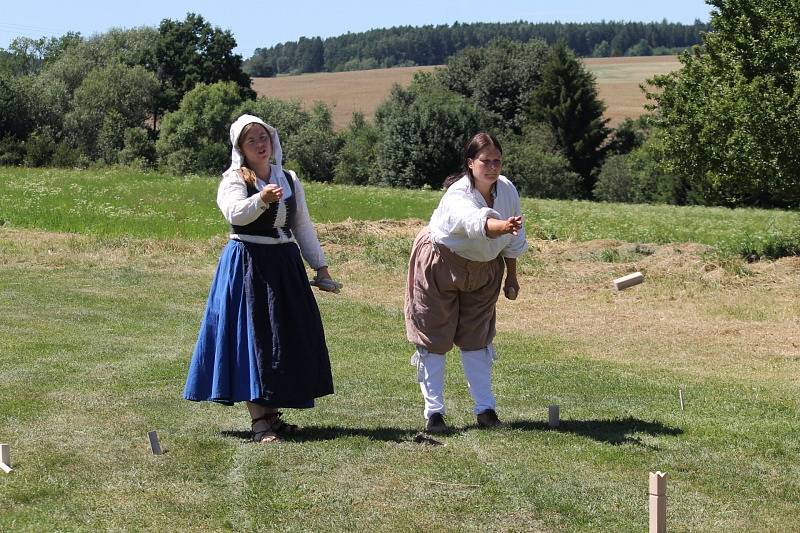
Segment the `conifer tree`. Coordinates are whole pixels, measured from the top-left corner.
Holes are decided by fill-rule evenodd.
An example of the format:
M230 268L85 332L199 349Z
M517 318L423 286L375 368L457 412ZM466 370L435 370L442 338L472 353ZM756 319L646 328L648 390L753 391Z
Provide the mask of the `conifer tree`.
M582 178L581 193L584 198L591 198L597 172L605 156L604 143L610 131L606 125L608 120L603 117L605 106L598 97L595 78L567 47L563 41L553 46L542 69L542 81L532 92L527 111L528 119L533 122L543 122L549 126L557 143L570 163L571 167Z

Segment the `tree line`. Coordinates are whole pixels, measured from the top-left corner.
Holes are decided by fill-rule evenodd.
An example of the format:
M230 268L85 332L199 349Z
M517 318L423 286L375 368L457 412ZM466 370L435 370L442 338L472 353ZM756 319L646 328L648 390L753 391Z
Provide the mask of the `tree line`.
M236 43L231 33L215 28L200 16L189 13L184 21L164 19L158 28L144 27L125 30L117 29L87 39L73 32L51 39L16 38L6 50L0 48L0 164L56 165L61 166L86 165L94 162L151 164L156 158L154 150L161 120L165 114L176 110L185 94L199 83L232 82L243 97L255 97L249 76L243 72L241 56L232 53Z
M451 25L405 26L351 33L329 38L307 37L266 48L258 48L244 64L245 72L256 77L269 77L281 74L295 74L315 72L329 72L407 66L444 64L449 57L468 47L483 47L494 39L503 38L522 43L540 39L551 45L563 40L577 55L584 57L636 56L675 54L701 42L701 35L709 30L709 24L698 20L689 25L664 21L651 23L606 21L589 23L534 23L521 21L508 23L455 23Z
M468 47L452 55L440 70L417 74L408 87L395 86L371 120L357 113L345 129L334 133L330 109L320 102L307 110L299 103L255 96L231 35L190 13L184 21L163 20L159 27L116 30L87 39L72 33L53 40L16 40L8 50L0 50L0 164L81 167L115 164L172 172L218 175L229 164L228 126L240 113L262 116L281 132L286 163L305 179L356 184L439 189L447 175L458 169L464 142L479 129L495 132L504 149L504 172L525 196L626 202L798 208L800 200L800 78L800 36L797 11L777 0L708 0L716 9L702 44L679 56L684 68L649 81L650 113L609 128L593 76L566 42L493 40L483 47Z

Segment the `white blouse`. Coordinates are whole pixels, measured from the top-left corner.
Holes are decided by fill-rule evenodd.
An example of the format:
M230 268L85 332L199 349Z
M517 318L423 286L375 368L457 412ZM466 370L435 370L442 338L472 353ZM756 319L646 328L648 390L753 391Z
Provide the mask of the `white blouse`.
M469 179L466 175L449 187L433 214L429 224L431 237L435 243L443 245L466 259L474 261L492 261L500 255L507 258L516 258L526 251L528 246L523 225L517 235L506 234L495 238L487 237L485 231L487 217L504 220L512 216L522 216L519 195L514 185L505 176L499 175L494 192L494 206L490 208L480 192L471 185Z
M328 265L309 214L302 185L295 173L286 174L278 167L272 164L269 182L277 185L283 189L283 198L278 204L278 211L274 225L279 228L286 223L287 209L285 202L292 194L288 179L293 179L296 198L296 211L292 228L293 238L287 238L281 231L278 238L256 235L248 235L231 233L229 238L250 242L265 244L297 243L306 262L315 270ZM229 170L224 175L217 192L217 204L226 220L233 225L242 226L254 222L269 206L261 200L260 192L248 197L246 183L236 170ZM268 183L257 178L255 186L258 191L263 190Z

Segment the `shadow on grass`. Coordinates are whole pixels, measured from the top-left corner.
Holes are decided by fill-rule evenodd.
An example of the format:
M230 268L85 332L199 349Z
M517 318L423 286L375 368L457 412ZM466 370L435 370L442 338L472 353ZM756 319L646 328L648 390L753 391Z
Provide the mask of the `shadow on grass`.
M552 431L575 434L613 445L631 444L648 448L655 448L651 445L645 444L636 434L646 434L652 436L676 436L682 434L684 430L655 422L649 422L629 417L624 419L606 420L561 420L558 428L550 428L546 421L532 421L520 420L507 423L503 428L533 431ZM414 442L422 433L418 430L410 428L382 427L374 428L358 428L334 426L308 426L302 428L298 434L282 436L282 439L288 442L324 441L350 437L365 437L371 440L400 443L407 442ZM226 430L221 432L222 436L250 440L251 433L247 431ZM443 436L452 435L479 428L473 425L462 428L451 427ZM503 431L502 427L487 431Z
M571 433L590 438L597 441L615 445L632 444L645 447L653 447L643 443L641 439L633 434L646 434L654 437L661 436L676 436L683 433L682 429L669 426L654 421L650 422L630 417L622 419L606 420L561 420L559 426L551 429L545 421L520 421L510 422L507 427L514 429L546 431L555 431L565 433Z
M283 436L282 439L288 442L323 441L349 437L365 437L371 440L401 443L412 441L414 436L418 434L419 430L389 427L367 428L356 428L333 426L305 426L297 434ZM226 437L234 437L249 440L251 433L247 431L226 431L220 433Z

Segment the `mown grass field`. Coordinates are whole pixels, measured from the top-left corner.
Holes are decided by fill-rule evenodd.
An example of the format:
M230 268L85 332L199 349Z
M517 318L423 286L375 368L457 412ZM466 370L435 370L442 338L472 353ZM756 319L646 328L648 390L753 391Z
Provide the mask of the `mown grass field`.
M307 107L320 100L332 107L334 128L340 130L347 126L354 112L359 111L371 120L378 105L388 97L391 87L395 84L408 85L417 71L432 71L438 67L424 66L335 73L320 73L270 78L253 78L253 87L259 95L279 98L285 100L300 100ZM628 117L636 118L644 112L645 97L638 85L657 74L664 74L678 69L681 65L675 56L655 56L648 57L590 58L584 59L585 64L596 76L599 96L607 105L606 117L610 119L613 126Z
M798 213L524 200L531 251L520 263L522 292L517 302L500 301L495 382L504 429L477 430L457 356L450 360L447 382L449 419L457 429L434 447L412 442L422 425L421 404L403 332L402 287L410 242L441 193L307 184L307 194L333 274L346 284L340 296L317 292L330 349L337 392L309 410L286 415L306 428L299 437L271 447L250 443L245 408L197 404L180 399L186 370L225 229L214 203L215 180L107 171L73 171L1 168L0 175L0 440L11 444L14 473L0 476L0 530L377 531L643 531L647 526L647 473L657 469L668 472L668 526L674 531L788 531L796 528L800 505L800 257L750 262L720 251L723 243L792 231L800 222ZM633 270L645 272L646 283L618 294L610 290L610 280ZM560 404L563 424L557 431L546 428L547 404ZM147 430L158 430L166 454L154 457L148 449ZM679 408L678 387L685 389L685 411Z

